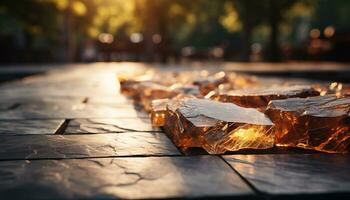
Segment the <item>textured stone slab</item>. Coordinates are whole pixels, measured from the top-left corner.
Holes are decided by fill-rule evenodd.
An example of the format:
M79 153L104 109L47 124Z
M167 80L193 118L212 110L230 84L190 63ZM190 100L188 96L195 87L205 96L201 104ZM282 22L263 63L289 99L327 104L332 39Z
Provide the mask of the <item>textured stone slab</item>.
M148 118L119 118L117 119L75 119L70 121L66 130L65 129L65 134L84 133L116 133L133 131L152 132L161 130L158 128L153 128Z
M42 95L44 96L31 96L29 93L28 96L22 96L4 95L0 100L0 104L20 104L20 105L33 103L38 104L46 104L50 103L55 104L53 103L69 104L67 105L82 103L88 99L87 97L79 97L61 96L57 96L57 97Z
M82 103L77 104L57 103L30 103L21 105L14 109L6 110L0 110L0 119L51 119L74 118L112 118L117 117L121 118L144 117L148 117L147 113L140 111L138 111L133 108L118 108L111 106L94 104L90 105Z
M155 133L137 132L129 133L111 134L79 135L37 135L15 136L2 136L0 146L0 160L17 159L29 159L52 158L70 158L93 157L120 156L149 155L178 155L180 154L167 137L162 133Z
M306 195L345 193L350 194L350 158L348 155L334 154L291 154L289 155L231 155L223 156L230 164L233 167L245 178L259 190L262 192L274 195Z
M33 134L54 134L56 131L64 121L65 120L0 120L0 134L20 135Z
M118 158L82 159L27 161L6 161L0 162L0 195L1 199L17 199L21 198L30 199L110 199L122 198L143 199L187 197L211 197L228 196L244 198L249 195L254 195L250 189L219 157L201 156L197 157L164 157Z

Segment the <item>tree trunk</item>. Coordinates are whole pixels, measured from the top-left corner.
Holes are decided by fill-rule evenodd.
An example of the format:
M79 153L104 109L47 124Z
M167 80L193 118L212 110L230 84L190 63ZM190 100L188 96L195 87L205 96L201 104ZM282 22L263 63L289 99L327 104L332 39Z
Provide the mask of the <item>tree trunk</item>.
M268 61L273 62L277 62L281 61L281 54L278 42L279 32L279 26L281 19L281 9L278 4L278 1L272 0L270 0L269 3L270 8L269 17L270 29L271 31L269 41L268 60Z
M154 34L158 32L159 27L157 22L159 14L157 10L157 1L151 0L153 1L147 1L146 12L145 24L146 24L144 36L145 42L145 53L146 61L149 62L153 62L155 57L155 47L152 38Z
M243 26L243 38L242 36L243 42L243 48L242 61L247 62L251 61L250 60L251 49L252 35L252 27L249 23L245 23Z
M241 12L242 18L243 33L242 40L242 61L249 62L250 60L251 48L252 38L253 26L254 26L251 15L252 7L254 2L251 0L243 0L245 1L241 2L242 8L242 14Z

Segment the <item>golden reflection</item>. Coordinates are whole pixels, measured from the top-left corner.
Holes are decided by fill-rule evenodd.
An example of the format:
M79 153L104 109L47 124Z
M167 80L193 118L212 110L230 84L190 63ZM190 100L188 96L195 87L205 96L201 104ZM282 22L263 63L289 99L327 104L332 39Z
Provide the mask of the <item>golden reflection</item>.
M272 147L274 142L274 137L271 137L270 134L265 134L272 130L270 129L266 129L266 127L262 126L256 126L252 125L247 127L241 128L237 130L232 131L232 133L230 137L231 139L235 138L239 138L239 140L248 142L249 143L257 141L261 142L261 145L266 146Z
M250 163L256 163L256 156L254 155L241 155L237 157L239 158L237 159L241 160L245 160L244 161L249 163L247 164L245 164L241 162L234 162L234 167L237 171L242 172L244 172L248 174L246 175L251 175L253 176L257 174L256 168L251 165Z
M247 125L243 125L243 126L233 130L227 135L229 135L229 139L227 139L224 143L223 149L224 148L230 151L236 151L242 149L265 149L272 148L274 144L275 136L273 132L272 131L272 127L270 126Z

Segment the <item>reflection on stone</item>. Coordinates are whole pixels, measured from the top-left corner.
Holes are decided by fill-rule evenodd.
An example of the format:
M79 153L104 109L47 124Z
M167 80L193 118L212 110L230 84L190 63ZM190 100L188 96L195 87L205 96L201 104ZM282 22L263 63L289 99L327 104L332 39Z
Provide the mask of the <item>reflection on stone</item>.
M293 97L300 97L304 98L310 96L315 96L320 94L316 90L309 86L295 85L297 86L279 86L264 88L258 88L238 90L234 90L217 94L212 95L211 98L220 101L225 102L229 102L234 103L241 106L251 108L259 108L264 109L271 100L280 99L285 99Z
M350 128L349 123L350 97L341 97L331 96L322 96L306 98L294 98L283 100L277 100L271 101L266 111L266 113L276 125L275 129L276 141L276 146L298 147L320 151L333 153L338 152L343 153L349 151L350 137Z
M269 194L279 197L275 199L284 199L281 195L286 195L290 196L295 195L295 199L339 199L348 199L348 194L350 191L350 172L349 174L350 158L348 155L311 154L268 154L263 155L224 155L223 158L239 173L244 177L260 191Z
M66 159L60 160L38 160L30 161L26 160L10 161L4 161L0 162L0 195L1 199L60 199L64 200L73 199L143 199L196 198L201 197L206 198L215 195L215 197L234 196L241 197L241 196L255 195L250 188L237 174L233 173L232 169L218 157L206 156L197 156L195 157L135 157L113 158Z
M0 147L0 160L19 159L66 158L106 157L107 156L123 156L146 155L180 155L176 148L171 142L163 133L133 132L126 132L124 133L115 134L67 135L38 135L16 136L2 136Z
M230 103L223 103L201 99L187 99L189 100L178 101L168 106L166 121L164 128L173 140L176 145L183 148L194 147L203 147L210 153L222 153L226 151L236 151L240 149L253 148L264 149L273 147L274 141L274 136L271 130L273 123L262 113L254 109L240 107Z

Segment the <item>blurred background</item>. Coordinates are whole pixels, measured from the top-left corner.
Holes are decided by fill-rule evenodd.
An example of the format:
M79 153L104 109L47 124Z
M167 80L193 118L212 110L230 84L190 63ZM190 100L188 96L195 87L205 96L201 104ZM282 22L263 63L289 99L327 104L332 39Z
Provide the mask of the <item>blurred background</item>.
M0 64L19 63L25 63L119 61L162 62L175 63L190 60L244 61L248 62L311 61L332 61L345 62L350 61L350 0L344 0L165 0L0 0Z

